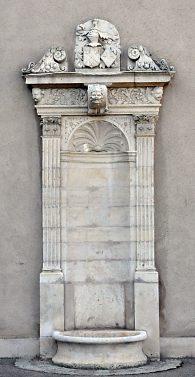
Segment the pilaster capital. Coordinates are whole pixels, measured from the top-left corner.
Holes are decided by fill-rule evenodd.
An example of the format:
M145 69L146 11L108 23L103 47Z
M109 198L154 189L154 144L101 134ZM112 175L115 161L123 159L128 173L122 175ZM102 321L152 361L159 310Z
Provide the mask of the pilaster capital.
M61 132L60 128L61 124L61 117L59 116L43 116L45 117L41 117L42 133L45 138L45 136L54 137L60 137L60 132Z
M155 127L158 120L158 116L156 115L136 115L132 118L134 118L134 120L136 128L136 136L138 137L151 136L155 136Z

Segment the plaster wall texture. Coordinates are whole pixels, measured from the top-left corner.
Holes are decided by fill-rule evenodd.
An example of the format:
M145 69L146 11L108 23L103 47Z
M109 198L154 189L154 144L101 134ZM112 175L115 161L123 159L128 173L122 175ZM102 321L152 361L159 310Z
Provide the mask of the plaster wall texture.
M1 11L0 18L1 81L0 102L1 113L0 142L1 147L0 224L1 239L0 268L0 337L39 337L39 275L42 263L41 198L41 150L40 129L30 91L22 80L20 72L22 66L32 60L37 61L50 46L65 46L69 62L69 70L73 69L74 49L74 32L76 25L94 17L106 19L116 26L120 34L122 49L122 69L126 69L126 52L129 45L138 42L146 46L158 56L167 58L170 63L175 65L177 74L165 91L163 107L160 116L155 144L155 180L156 262L160 276L160 317L161 335L166 337L195 336L195 303L193 291L195 285L194 264L194 249L195 235L194 231L195 213L194 191L195 131L194 123L195 109L195 85L193 67L195 56L194 42L195 34L195 0L136 0L97 0L42 0L38 1L28 0L0 0Z

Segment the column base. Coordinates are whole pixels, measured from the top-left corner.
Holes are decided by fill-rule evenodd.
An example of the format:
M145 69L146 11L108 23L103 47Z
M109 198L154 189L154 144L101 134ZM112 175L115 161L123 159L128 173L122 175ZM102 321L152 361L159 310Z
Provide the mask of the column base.
M62 271L43 271L40 275L40 356L46 358L50 358L54 355L55 351L55 345L52 336L54 330L64 331L64 279Z
M158 272L155 270L149 270L143 271L139 270L135 272L134 294L135 304L135 329L137 330L141 329L147 331L147 338L143 345L143 350L146 355L151 359L156 360L160 360L160 345L159 322L159 300L158 277Z

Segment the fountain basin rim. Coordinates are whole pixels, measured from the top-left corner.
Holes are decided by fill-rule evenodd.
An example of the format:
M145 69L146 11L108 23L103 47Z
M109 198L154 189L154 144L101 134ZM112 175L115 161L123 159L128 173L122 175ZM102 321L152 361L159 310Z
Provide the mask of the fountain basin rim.
M146 331L142 330L120 330L122 331L117 330L114 336L111 335L116 331L112 330L74 330L70 331L53 331L53 338L58 341L62 342L71 343L94 344L112 344L127 343L131 343L145 340L147 337ZM98 336L98 332L100 334L104 333L106 336ZM117 332L120 334L116 336ZM91 333L94 336L90 336ZM81 332L83 334L81 337ZM110 332L110 337L109 335ZM121 335L124 334L126 335Z

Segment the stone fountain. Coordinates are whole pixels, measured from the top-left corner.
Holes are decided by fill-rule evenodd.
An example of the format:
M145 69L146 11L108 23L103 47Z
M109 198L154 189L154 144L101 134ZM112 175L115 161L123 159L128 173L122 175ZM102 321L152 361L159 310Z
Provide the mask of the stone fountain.
M158 360L160 356L159 333L159 307L158 274L155 267L154 238L154 143L155 133L164 85L168 84L174 72L165 60L152 57L146 48L140 45L131 45L127 52L127 71L120 71L120 39L117 29L109 22L99 19L93 19L79 25L76 30L75 61L75 72L69 72L65 50L60 47L49 49L38 63L31 63L23 72L26 84L32 86L32 93L42 129L42 179L43 241L43 267L40 277L40 356L53 359L54 363L67 366L90 368L115 368L141 365L147 362L147 358Z

